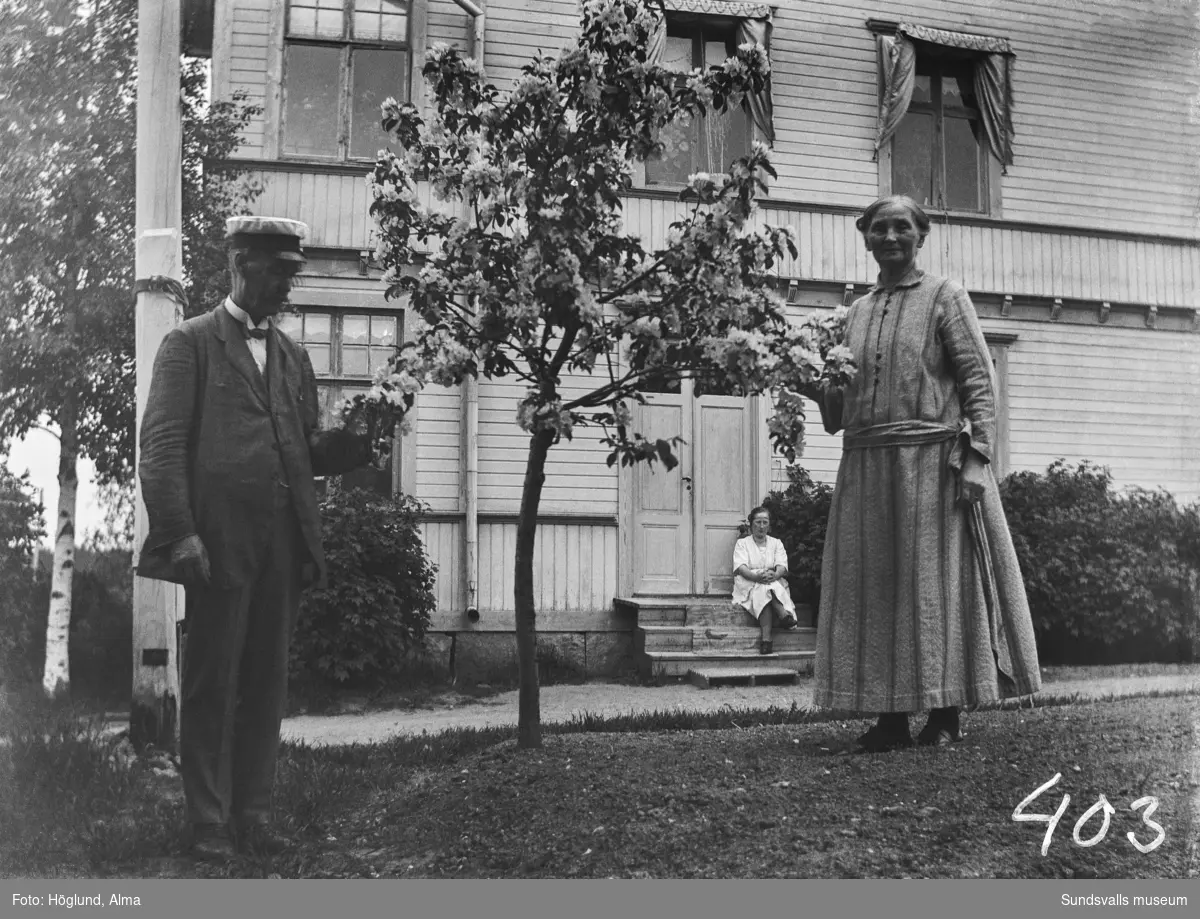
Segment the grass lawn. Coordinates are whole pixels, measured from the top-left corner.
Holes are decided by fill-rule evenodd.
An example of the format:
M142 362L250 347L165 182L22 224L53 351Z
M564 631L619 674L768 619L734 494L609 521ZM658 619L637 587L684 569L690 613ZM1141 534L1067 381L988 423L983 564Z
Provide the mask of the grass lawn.
M717 716L657 715L548 727L543 750L518 751L513 730L463 731L372 746L283 749L278 789L281 824L298 838L296 850L269 863L245 858L221 869L194 864L182 849L183 811L178 776L98 740L65 764L10 755L0 791L0 824L18 829L0 840L0 872L6 876L121 877L880 877L1187 877L1191 814L1190 762L1197 696L1181 695L974 713L965 717L966 740L952 747L856 757L832 753L867 727L867 721L823 720L798 711L726 712ZM1054 814L1067 793L1071 798L1044 857L1040 852L1047 824L1013 822L1016 805L1058 772L1061 780L1025 809L1029 813ZM1103 795L1114 809L1104 837L1088 848L1073 841L1076 823ZM1129 805L1147 795L1159 799L1151 819L1166 833L1159 847L1143 855L1126 839L1131 830L1144 845L1160 836ZM1085 843L1102 829L1104 813L1098 810L1077 834Z

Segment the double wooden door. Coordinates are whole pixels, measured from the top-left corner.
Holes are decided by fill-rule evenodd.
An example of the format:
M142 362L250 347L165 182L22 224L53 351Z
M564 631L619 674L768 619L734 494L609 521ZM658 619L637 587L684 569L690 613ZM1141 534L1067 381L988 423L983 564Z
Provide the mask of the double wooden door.
M639 410L641 417L637 430L652 438L680 436L684 441L675 451L680 464L668 472L661 463L637 465L634 472L633 519L634 592L640 594L727 594L732 592L732 552L739 528L757 498L753 493L757 452L754 448L754 420L751 400L740 396L693 395L691 380L679 385L679 392L655 394Z

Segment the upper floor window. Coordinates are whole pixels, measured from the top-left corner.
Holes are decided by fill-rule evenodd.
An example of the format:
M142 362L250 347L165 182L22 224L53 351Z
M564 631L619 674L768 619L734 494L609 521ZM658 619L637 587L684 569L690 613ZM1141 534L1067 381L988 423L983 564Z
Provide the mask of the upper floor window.
M646 184L685 184L689 175L699 172L725 173L733 159L750 152L750 126L745 110L732 107L722 114L712 113L691 117L683 116L665 127L660 137L667 147L661 158L646 162ZM721 64L736 51L731 30L721 30L705 25L686 27L669 25L660 66L686 74L696 68L704 70Z
M889 23L895 35L880 35L881 92L879 118L875 147L881 159L881 193L908 194L925 207L937 210L999 215L1001 175L1012 161L1012 131L1010 93L1011 52L1007 40Z
M649 185L682 185L695 172L725 173L734 159L749 154L753 140L774 144L771 80L768 76L765 88L723 113L692 116L684 114L665 127L660 136L666 147L661 157L647 161L640 180ZM769 4L710 0L666 0L665 18L660 19L650 44L649 62L684 75L698 69L703 71L722 65L742 44L757 43L770 50L771 12Z
M388 140L380 125L380 106L387 97L408 98L410 0L289 0L287 14L283 88L282 150L284 155L333 159L373 159Z
M979 110L975 99L970 65L926 58L919 55L911 103L894 136L892 155L892 194L908 194L923 206L944 210L987 212L989 199L986 143L982 143Z

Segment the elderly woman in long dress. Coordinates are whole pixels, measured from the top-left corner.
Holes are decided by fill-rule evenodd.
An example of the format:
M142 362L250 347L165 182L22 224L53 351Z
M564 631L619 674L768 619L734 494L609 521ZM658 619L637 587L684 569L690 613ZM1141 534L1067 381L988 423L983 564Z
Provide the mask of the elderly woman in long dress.
M931 709L916 742L935 746L961 740L958 708L1038 691L1040 680L1034 634L1023 583L992 468L996 435L996 388L992 361L971 300L960 283L927 275L916 267L917 255L931 229L928 217L911 198L896 196L873 202L856 224L879 267L878 284L850 307L845 339L860 371L845 389L808 393L819 401L826 430L843 432L843 453L831 506L825 547L814 676L814 702L821 707L879 715L878 722L856 741L859 751L880 752L913 744L908 725L909 712Z
M773 624L788 630L798 627L796 613L786 578L788 573L787 553L781 541L769 535L770 515L766 508L759 506L749 514L750 534L736 541L734 548L734 581L733 604L757 618L760 628L760 654L773 654L772 633Z

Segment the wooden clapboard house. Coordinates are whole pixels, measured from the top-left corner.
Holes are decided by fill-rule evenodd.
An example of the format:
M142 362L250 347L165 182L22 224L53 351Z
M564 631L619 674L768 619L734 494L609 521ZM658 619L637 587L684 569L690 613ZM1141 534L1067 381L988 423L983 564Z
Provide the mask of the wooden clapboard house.
M717 171L755 137L772 142L779 177L761 211L763 223L791 225L799 233L801 256L781 270L780 286L796 315L846 302L867 290L875 269L852 223L862 207L882 193L907 191L936 218L921 265L967 284L994 352L1003 402L999 471L1042 470L1057 457L1105 463L1123 485L1163 486L1185 501L1200 497L1200 368L1196 320L1200 299L1200 128L1192 109L1200 83L1197 24L1187 4L1147 0L1052 4L1028 0L780 0L774 3L668 0L669 17L655 50L663 64L685 70L719 61L741 40L767 40L773 70L771 94L725 120L679 126L668 157L641 170L626 203L627 225L655 243L681 211L676 192L689 172ZM488 79L504 88L536 49L553 50L571 41L579 23L578 0L209 0L190 4L187 31L193 50L211 54L215 97L243 89L264 111L249 127L237 161L266 187L255 210L305 220L311 258L289 327L310 351L330 410L367 380L410 326L402 303L384 303L364 177L381 142L376 115L382 98L414 96L425 48L437 41L482 49ZM605 672L636 656L649 671L682 672L716 657L756 664L749 620L729 614L731 543L747 510L787 480L784 461L769 450L763 401L693 393L658 393L646 410L657 434L680 433L688 443L673 473L610 470L602 446L585 436L552 450L536 545L540 639L588 673ZM403 439L390 472L359 480L383 491L404 490L429 504L425 543L439 567L435 630L459 655L512 640L514 537L527 441L514 422L515 386L484 382L473 392L431 390L419 396L413 435ZM814 430L803 463L816 479L832 481L840 452L838 440ZM780 638L772 663L803 668L812 632Z

